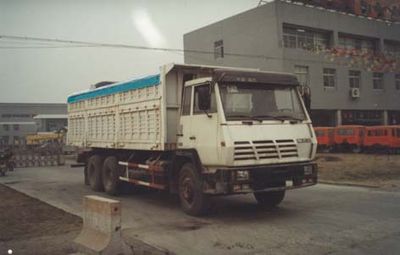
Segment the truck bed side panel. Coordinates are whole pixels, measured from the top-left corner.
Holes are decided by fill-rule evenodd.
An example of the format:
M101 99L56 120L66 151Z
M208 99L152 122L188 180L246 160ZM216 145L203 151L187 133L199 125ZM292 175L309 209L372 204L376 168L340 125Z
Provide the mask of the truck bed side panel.
M112 148L127 149L150 150L162 150L164 142L162 141L163 133L161 112L162 88L159 75L155 75L136 80L116 84L71 96L68 99L69 126L68 139L69 144L84 147Z

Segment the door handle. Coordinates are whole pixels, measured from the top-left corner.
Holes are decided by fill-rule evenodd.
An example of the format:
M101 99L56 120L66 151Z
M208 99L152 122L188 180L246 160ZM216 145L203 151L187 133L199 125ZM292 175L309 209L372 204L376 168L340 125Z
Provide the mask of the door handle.
M194 136L189 137L190 140L195 140L197 138Z

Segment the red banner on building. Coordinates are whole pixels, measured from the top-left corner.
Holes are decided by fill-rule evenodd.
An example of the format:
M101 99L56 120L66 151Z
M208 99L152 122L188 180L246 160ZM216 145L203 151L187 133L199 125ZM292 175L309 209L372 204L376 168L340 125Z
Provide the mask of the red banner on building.
M338 11L346 12L358 15L381 19L398 22L400 22L400 0L296 0L293 2L301 2L307 4L324 7L324 8L337 10Z

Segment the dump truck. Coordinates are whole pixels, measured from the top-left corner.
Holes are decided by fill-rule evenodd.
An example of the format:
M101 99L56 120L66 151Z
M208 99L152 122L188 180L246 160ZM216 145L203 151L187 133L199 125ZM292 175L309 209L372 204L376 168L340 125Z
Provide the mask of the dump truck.
M310 186L317 183L317 166L313 161L317 147L317 142L308 113L298 89L299 84L294 74L267 72L258 70L181 64L168 64L160 67L160 73L75 93L68 97L68 143L81 148L76 165L84 166L85 183L96 191L102 191L116 196L127 183L137 187L143 186L178 194L183 211L191 215L200 215L207 212L212 196L253 193L261 207L275 207L283 200L286 190Z

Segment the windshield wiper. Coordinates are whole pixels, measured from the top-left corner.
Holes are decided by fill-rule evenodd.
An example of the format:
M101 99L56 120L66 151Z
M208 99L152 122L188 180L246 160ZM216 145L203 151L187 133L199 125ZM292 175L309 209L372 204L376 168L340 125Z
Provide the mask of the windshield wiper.
M291 115L279 115L275 117L280 118L281 118L293 120L298 121L302 121L305 119L301 118L295 117Z
M225 117L230 118L245 118L261 122L264 120L258 118L258 116L242 115L228 115Z
M280 116L270 115L257 115L253 117L260 118L267 118L277 120L282 121L282 122L286 120Z

